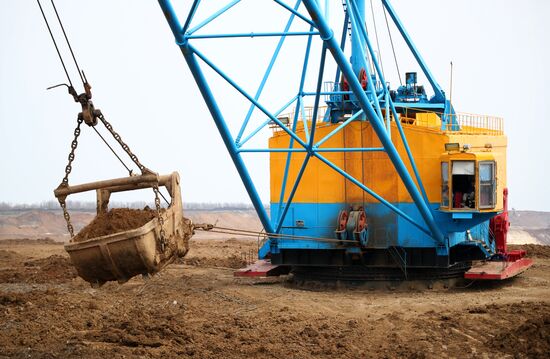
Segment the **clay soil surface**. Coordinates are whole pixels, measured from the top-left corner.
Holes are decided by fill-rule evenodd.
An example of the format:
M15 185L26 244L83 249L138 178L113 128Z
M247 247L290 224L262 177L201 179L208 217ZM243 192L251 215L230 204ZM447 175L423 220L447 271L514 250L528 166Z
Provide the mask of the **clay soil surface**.
M0 241L0 358L173 358L257 358L390 358L399 357L422 358L461 357L469 358L518 357L546 358L550 350L550 254L547 248L532 247L536 265L517 279L498 285L472 285L467 288L444 288L399 290L359 288L299 288L284 280L268 280L251 282L234 278L232 268L243 264L242 254L255 250L257 242L235 239L193 239L188 257L150 279L135 278L123 285L111 283L95 290L77 276L61 244L48 240L22 240Z
M155 217L156 212L147 207L144 209L114 208L105 213L102 213L98 215L74 237L74 242L80 242L88 239L95 238L138 228L144 225Z

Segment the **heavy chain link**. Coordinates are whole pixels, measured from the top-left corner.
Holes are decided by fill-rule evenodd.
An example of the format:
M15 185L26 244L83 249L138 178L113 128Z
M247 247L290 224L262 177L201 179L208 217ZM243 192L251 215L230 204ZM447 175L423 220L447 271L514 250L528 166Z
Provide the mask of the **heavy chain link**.
M141 163L137 157L130 149L128 145L124 142L119 134L114 130L112 126L105 118L101 112L98 110L98 117L117 142L121 145L122 148L132 160L140 170L142 174L149 173L154 173L143 165ZM164 219L161 213L161 207L160 203L158 183L153 186L153 190L155 195L155 205L157 213L157 216L160 227L160 243L161 251L164 251L166 244L166 239L164 227Z
M120 135L113 129L112 125L108 122L100 111L97 110L97 116L118 143L140 170L144 174L148 173L152 174L153 172L143 165L129 147L122 139ZM69 183L69 176L72 170L72 163L75 158L75 151L78 145L78 138L81 132L80 126L84 120L82 113L79 113L77 121L77 126L74 131L74 138L71 144L71 150L68 157L68 163L65 169L65 175L59 187L68 187ZM165 250L167 242L164 227L164 218L162 217L160 200L159 196L160 192L158 187L158 183L153 185L153 189L155 196L155 204L158 220L160 227L160 247L161 251ZM67 209L65 197L59 197L58 200L63 211L63 213L71 239L74 237L74 228L71 223L70 216Z
M160 227L160 244L161 252L165 250L167 244L166 239L164 227L164 219L161 213L161 209L158 184L153 185L153 190L155 194L155 205L157 213L157 216Z
M68 178L72 170L72 163L75 158L75 151L78 145L78 138L81 132L80 127L83 121L83 117L80 112L77 119L77 125L74 131L74 137L71 143L71 150L68 156L68 163L65 168L65 175L59 187L68 187ZM70 216L67 209L66 204L66 197L59 197L58 200L63 211L63 213L71 239L74 237L74 228L71 222Z
M79 113L77 120L77 125L74 131L74 138L71 144L71 150L68 156L68 163L65 168L65 175L62 180L61 185L68 186L68 178L72 170L72 163L75 158L75 151L78 145L78 138L81 132L80 127L83 121L83 116Z
M107 129L118 143L120 144L122 148L128 155L140 170L142 173L146 172L153 173L143 165L141 163L137 157L130 149L128 145L124 142L119 134L114 130L112 126L105 118L102 113L98 109L98 117Z

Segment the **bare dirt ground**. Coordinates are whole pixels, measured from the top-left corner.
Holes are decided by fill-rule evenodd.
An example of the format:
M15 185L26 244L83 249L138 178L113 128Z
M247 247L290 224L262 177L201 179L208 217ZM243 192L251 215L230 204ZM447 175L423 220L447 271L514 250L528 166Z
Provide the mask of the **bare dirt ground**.
M256 249L254 240L223 239L195 239L191 240L191 249L185 260L148 279L135 278L122 285L111 283L95 290L77 276L61 244L46 240L22 240L0 241L0 357L31 358L159 358L182 357L209 358L269 357L278 358L361 358L522 357L547 358L550 351L550 247L528 246L537 264L517 279L498 285L472 285L467 288L395 291L349 288L314 290L295 286L284 280L253 283L232 277L233 268L242 265L241 253Z

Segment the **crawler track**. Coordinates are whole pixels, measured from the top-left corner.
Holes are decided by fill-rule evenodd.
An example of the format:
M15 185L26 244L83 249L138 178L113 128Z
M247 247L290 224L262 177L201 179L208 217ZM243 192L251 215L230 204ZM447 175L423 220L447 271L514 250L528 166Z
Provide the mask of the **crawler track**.
M406 275L402 269L395 267L374 267L358 266L336 267L293 267L292 273L297 281L314 281L325 282L340 281L350 283L357 283L375 281L394 281L417 280L441 280L459 278L463 278L464 274L470 267L469 263L460 263L448 268L407 268Z

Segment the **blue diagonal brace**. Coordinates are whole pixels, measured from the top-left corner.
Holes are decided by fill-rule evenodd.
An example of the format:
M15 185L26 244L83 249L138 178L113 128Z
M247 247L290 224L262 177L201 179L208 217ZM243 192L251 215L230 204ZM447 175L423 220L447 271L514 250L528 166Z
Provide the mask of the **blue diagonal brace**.
M254 184L240 155L227 125L207 82L194 54L191 50L188 43L178 45L179 46L204 99L223 140L252 202L255 209L264 228L267 233L274 233L273 227ZM181 35L181 25L169 1L165 0L159 0L159 3L172 30L177 40Z
M362 108L394 166L417 207L421 215L429 228L433 238L443 244L445 243L443 234L437 224L430 209L423 199L386 130L383 123L378 117L364 91L357 77L354 73L345 55L341 50L338 43L334 37L334 35L315 0L304 0L304 3L312 19L316 24L321 36L327 47L331 52L336 62L344 75L348 80L351 89L358 100Z

